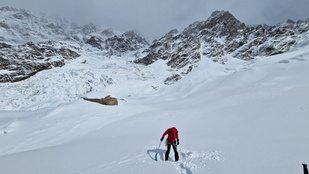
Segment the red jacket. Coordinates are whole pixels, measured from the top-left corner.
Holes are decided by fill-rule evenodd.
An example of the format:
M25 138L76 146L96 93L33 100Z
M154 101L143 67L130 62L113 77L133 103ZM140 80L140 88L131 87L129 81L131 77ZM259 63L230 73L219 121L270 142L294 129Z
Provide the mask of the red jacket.
M175 142L176 139L179 139L178 134L178 130L174 127L167 129L163 135L162 137L163 137L168 134L168 138L167 139L171 142Z

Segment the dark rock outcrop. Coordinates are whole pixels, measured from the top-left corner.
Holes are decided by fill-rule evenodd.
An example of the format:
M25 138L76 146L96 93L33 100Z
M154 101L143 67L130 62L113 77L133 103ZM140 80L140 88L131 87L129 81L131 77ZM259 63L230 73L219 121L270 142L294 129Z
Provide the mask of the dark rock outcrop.
M88 44L99 49L102 49L102 45L101 47L102 40L101 39L94 36L93 36L88 40L87 39L86 44Z
M114 98L109 95L104 98L99 99L95 99L83 98L85 100L89 101L94 102L105 105L118 105L118 101L117 98Z
M142 48L149 46L149 44L146 39L135 32L133 31L129 31L124 33L120 35L117 35L113 34L110 30L106 30L102 33L101 34L105 37L96 36L92 36L91 38L86 41L86 43L101 50L106 53L103 55L110 56L122 56L124 53L137 51Z
M19 81L24 80L32 76L41 71L49 69L53 67L61 67L65 65L65 61L71 60L76 58L80 56L77 52L78 48L64 44L62 46L60 43L50 42L44 42L36 44L32 42L27 43L22 45L11 45L0 43L0 69L3 72L0 75L0 83L7 82L15 82Z

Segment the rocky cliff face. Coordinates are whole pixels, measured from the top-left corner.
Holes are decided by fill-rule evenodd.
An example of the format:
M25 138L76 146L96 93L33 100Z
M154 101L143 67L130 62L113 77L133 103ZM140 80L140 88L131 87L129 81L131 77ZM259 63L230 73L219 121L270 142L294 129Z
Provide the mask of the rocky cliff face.
M119 35L114 34L112 30L105 30L100 34L102 35L93 36L92 35L90 39L86 40L86 43L89 44L94 47L99 49L103 52L105 52L104 56L122 56L124 53L137 51L150 45L144 37L140 36L137 32L133 31L129 31Z
M0 77L0 83L7 82L15 82L23 80L28 78L34 75L40 71L49 69L55 67L60 67L64 66L66 62L70 60L80 56L77 52L79 52L80 48L65 44L56 42L45 42L37 43L29 42L25 44L19 45L11 45L0 42L0 68L1 72Z
M286 52L303 40L308 35L309 25L309 20L294 22L290 20L284 23L274 26L262 25L248 26L238 20L230 13L226 11L215 11L206 21L196 22L190 25L180 33L176 30L172 30L162 38L153 42L151 46L144 51L145 56L135 61L137 63L148 65L160 59L166 60L167 65L177 70L181 69L183 73L173 76L177 77L176 81L181 78L181 75L185 75L191 71L203 57L211 58L215 62L224 63L228 61L228 57L238 58L244 60L249 60L259 56L269 56ZM170 81L175 78L171 77L166 82Z

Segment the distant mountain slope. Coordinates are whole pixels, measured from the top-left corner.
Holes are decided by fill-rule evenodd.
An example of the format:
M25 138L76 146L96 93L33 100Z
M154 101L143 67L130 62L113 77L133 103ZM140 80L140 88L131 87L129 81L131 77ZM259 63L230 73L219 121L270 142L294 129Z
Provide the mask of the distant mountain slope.
M161 38L155 41L150 45L146 39L135 31L120 32L113 29L103 29L99 26L91 24L80 26L74 23L70 23L63 19L49 16L25 10L8 7L1 7L0 12L0 55L0 82L15 82L21 80L26 79L40 71L56 67L60 67L82 54L94 54L106 57L113 57L111 56L123 57L127 55L136 59L133 63L148 65L153 63L158 60L164 60L169 67L176 73L165 80L165 84L171 84L180 79L185 75L191 72L198 64L202 57L210 58L214 61L224 64L230 58L235 58L243 60L248 60L253 59L259 56L269 56L286 52L292 48L308 39L309 33L309 20L296 22L289 20L276 26L260 25L247 25L239 21L230 13L226 11L216 11L205 21L195 22L180 32L175 29L171 31ZM63 55L63 50L71 53Z
M128 53L136 54L139 50L150 45L146 39L135 31L121 32L111 29L103 29L99 26L92 24L82 26L72 23L60 18L46 16L45 14L40 14L22 9L18 9L9 7L1 7L0 12L0 83L7 82L14 82L26 79L39 72L45 70L55 67L59 67L63 66L71 60L79 57L82 53L93 52L93 49L88 49L88 45L100 51L95 53L107 57L116 56L120 57Z
M125 33L118 31L114 29L102 29L99 25L89 24L83 26L79 26L78 24L69 22L64 19L55 17L48 16L45 14L40 13L36 13L31 11L9 7L2 7L0 10L0 16L1 20L0 25L0 42L5 42L9 44L23 44L30 41L35 43L39 42L50 41L48 40L57 41L68 41L76 43L83 44L92 43L88 40L95 37L103 41L109 39L116 37L127 39L135 39L135 42L129 42L135 49L139 49L142 46L134 46L137 45L149 45L145 38L141 36L134 31L129 31ZM109 49L113 49L110 46ZM140 37L137 39L138 35Z
M165 60L170 67L176 69L182 69L182 74L186 74L192 70L196 63L200 61L202 55L212 59L217 62L224 63L231 57L246 60L253 59L258 56L269 56L286 52L307 38L309 34L309 20L296 22L289 20L287 22L279 24L275 26L261 25L246 25L238 20L230 13L226 11L215 11L206 21L196 22L190 25L180 33L176 30L171 30L170 32L160 39L155 41L149 48L144 51L145 56L135 61L137 63L148 65L160 59ZM176 76L179 80L180 75Z
M150 45L144 37L134 31L120 32L114 29L103 29L99 26L91 24L83 26L66 22L62 19L50 17L25 10L6 7L2 7L0 11L0 109L11 110L32 110L49 107L54 107L60 104L73 101L93 91L100 91L117 86L117 89L130 96L132 88L143 88L153 92L166 85L172 84L179 80L198 67L208 70L205 76L209 76L214 66L221 66L223 75L229 69L228 65L222 66L218 64L250 64L251 62L240 61L254 59L260 56L268 56L285 52L299 45L308 44L308 20L295 22L290 21L274 26L261 25L253 26L248 26L242 23L227 11L215 11L208 20L193 23L181 32L172 30L164 36ZM202 60L218 62L207 65L199 62Z
M63 19L54 17L49 17L44 14L38 14L34 12L26 10L9 7L2 7L0 10L0 15L1 19L0 26L0 32L1 34L0 41L13 44L22 44L30 41L35 42L40 42L48 40L59 40L70 39L75 40L71 37L68 37L70 32L71 27L68 22Z

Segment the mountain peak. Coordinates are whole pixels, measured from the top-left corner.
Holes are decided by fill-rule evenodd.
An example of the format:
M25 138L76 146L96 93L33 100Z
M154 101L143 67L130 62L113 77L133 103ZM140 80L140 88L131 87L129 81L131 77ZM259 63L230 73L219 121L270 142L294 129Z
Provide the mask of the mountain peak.
M6 6L2 7L0 7L0 11L18 11L18 9L12 7Z
M223 11L216 10L218 11L214 11L209 18L225 19L234 18L236 19L230 12L222 10Z
M243 25L240 21L233 16L230 12L226 11L214 11L211 15L207 20L206 22L208 27L206 28L211 28L217 25L224 24L231 24L235 26L236 25Z

